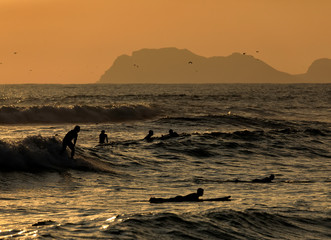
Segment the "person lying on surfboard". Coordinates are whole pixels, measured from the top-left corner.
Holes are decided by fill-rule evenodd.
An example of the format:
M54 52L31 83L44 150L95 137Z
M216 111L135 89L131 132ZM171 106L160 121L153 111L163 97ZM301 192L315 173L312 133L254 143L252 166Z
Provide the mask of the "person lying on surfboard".
M174 202L192 202L211 201L230 201L230 196L221 198L205 199L200 199L199 197L203 196L204 192L204 189L200 188L198 188L196 193L193 193L183 196L180 195L172 198L157 198L153 197L149 199L149 202L152 203Z
M147 134L146 137L143 139L149 142L153 140L155 138L152 137L154 134L153 130L149 130L148 136Z
M162 140L169 139L170 138L179 137L179 135L176 131L175 133L171 128L169 131L169 134L165 135L163 135L159 138Z
M256 179L252 180L252 182L257 183L271 183L274 178L275 178L274 174L272 174L268 177L266 177L262 179Z
M159 200L162 201L175 202L192 201L199 201L199 197L202 196L203 196L204 190L205 189L199 188L198 188L196 193L193 193L183 196L180 195L172 198L166 198L168 199L162 198L157 198L151 197L149 201L151 202Z

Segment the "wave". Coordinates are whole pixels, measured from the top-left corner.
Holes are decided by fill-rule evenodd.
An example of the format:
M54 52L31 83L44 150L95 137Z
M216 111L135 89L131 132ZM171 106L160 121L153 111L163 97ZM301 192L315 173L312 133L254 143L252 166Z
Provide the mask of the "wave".
M179 122L184 122L188 124L192 123L194 125L198 124L202 124L202 125L211 123L216 124L227 124L235 126L252 127L275 128L283 128L288 127L293 125L290 122L282 120L251 117L246 117L238 115L228 114L226 115L207 115L191 117L169 117L161 119L160 121L168 123Z
M180 133L178 137L174 137L167 139L160 137L154 137L150 142L152 146L163 151L170 153L169 157L178 156L183 156L194 157L194 159L213 158L223 156L240 156L244 157L252 154L268 156L275 158L280 158L292 156L298 156L330 158L329 152L327 148L329 140L330 131L326 129L315 129L297 126L297 128L272 129L256 130L247 130L223 132L219 131L211 132L202 132ZM297 144L297 139L300 139L300 145Z
M212 124L215 125L232 126L244 128L249 128L272 129L282 130L285 132L292 132L296 129L299 131L304 128L304 130L307 134L318 135L324 135L323 131L329 131L330 125L331 124L323 122L315 121L293 121L286 119L282 119L262 117L254 117L244 116L232 114L225 114L221 115L207 115L197 116L175 117L167 117L159 119L158 121L163 124L165 123L176 124L185 124L189 126L204 126Z
M29 136L19 142L5 142L0 140L0 172L7 172L18 171L29 172L52 171L57 171L61 172L67 169L74 169L86 171L102 171L114 173L112 169L105 163L99 161L84 153L82 149L77 149L80 154L79 158L71 159L69 158L67 153L61 154L62 144L60 140L55 137L43 137L39 135L37 136Z
M292 135L295 137L299 137L304 138L302 137L318 136L325 137L329 136L330 131L326 129L315 129L305 128L301 129L289 128L284 129L268 130L245 130L229 132L206 132L182 133L177 137L164 138L162 137L152 137L152 142L157 140L162 141L162 140L166 141L169 139L176 139L176 146L178 143L186 145L193 145L190 143L185 143L185 139L186 140L192 141L192 137L198 137L197 142L206 142L204 141L217 138L233 140L244 140L249 142L258 141L264 140L265 138L270 139L275 139L275 137L281 137L284 135ZM239 146L235 142L233 146L231 143L228 147L230 148ZM226 144L230 142L224 143Z
M213 209L204 212L184 213L173 213L167 212L159 213L137 214L123 214L112 217L103 222L102 227L97 229L95 226L101 226L94 221L92 222L76 223L60 223L56 221L45 219L37 222L31 223L31 227L24 230L8 230L0 233L0 237L26 237L37 233L40 237L47 236L54 238L59 238L61 236L76 236L77 239L77 231L72 231L75 226L82 228L82 223L88 231L79 231L78 236L89 237L95 239L178 239L238 239L242 240L251 239L316 239L330 239L331 235L329 230L331 218L328 215L314 212L293 212L291 211L278 213L254 209L248 209L244 211L226 210Z
M118 239L121 235L131 239L155 239L162 235L162 239L299 239L303 238L316 239L327 239L331 237L329 230L331 218L311 215L301 216L287 213L283 215L256 210L237 211L229 210L223 211L211 210L211 211L199 214L187 214L163 213L143 215L134 215L130 217L124 216L118 216L113 223L111 223L105 231L110 237Z
M106 106L102 107L94 106L75 106L71 108L67 107L41 106L37 106L25 108L21 107L0 107L0 124L16 124L39 123L91 123L112 122L116 122L140 120L151 119L159 115L160 111L152 107L144 105L123 105L121 106Z
M229 210L225 211L215 211L215 210L201 215L193 214L185 214L179 215L172 213L162 213L150 215L134 215L131 217L117 216L116 220L104 231L112 237L125 236L131 239L155 239L162 235L162 239L299 239L303 238L322 239L327 239L331 237L329 230L331 218L325 217L308 217L290 216L275 214L254 210L247 210L243 212Z

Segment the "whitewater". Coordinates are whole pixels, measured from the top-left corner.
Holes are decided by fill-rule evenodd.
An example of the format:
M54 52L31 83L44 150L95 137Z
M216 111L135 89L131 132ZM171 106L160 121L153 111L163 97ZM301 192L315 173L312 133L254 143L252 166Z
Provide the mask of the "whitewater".
M108 84L64 85L0 85L0 239L246 239L331 239L331 177L331 84L196 84L178 85L138 84L116 85ZM152 197L172 197L196 192L197 188L204 188L203 199L230 196L232 201L216 202L189 202L151 203L147 201ZM70 159L70 150L65 154L61 154L62 140L66 133L77 125L80 126L74 159ZM98 136L103 129L109 137L109 144L98 144ZM275 179L270 183L253 183L253 179L266 177L275 174ZM162 138L170 129L176 131L180 136L171 138ZM153 129L155 138L150 142L143 139Z

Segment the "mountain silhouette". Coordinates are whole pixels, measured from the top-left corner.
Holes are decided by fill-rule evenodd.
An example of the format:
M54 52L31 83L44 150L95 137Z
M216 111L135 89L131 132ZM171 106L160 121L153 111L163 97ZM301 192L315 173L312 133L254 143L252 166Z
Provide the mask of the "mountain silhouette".
M328 83L330 83L331 81L331 59L323 58L321 59L315 60L308 69L308 71L304 74L298 75L303 81L308 82Z
M285 83L324 82L331 82L330 77L331 59L321 59L314 62L305 74L293 75L283 72L277 70L260 60L250 55L239 53L234 53L229 56L224 57L220 56L206 58L195 54L186 49L168 48L163 48L159 49L143 49L133 52L132 56L126 55L119 56L114 62L112 66L102 75L98 83L170 83L168 84L177 83Z

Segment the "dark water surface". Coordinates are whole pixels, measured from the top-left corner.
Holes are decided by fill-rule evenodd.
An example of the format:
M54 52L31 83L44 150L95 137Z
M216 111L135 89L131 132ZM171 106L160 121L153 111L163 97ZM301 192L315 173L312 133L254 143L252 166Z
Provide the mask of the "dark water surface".
M331 177L331 84L268 85L222 84L214 85L0 85L0 201L0 238L73 239L305 239L330 239L331 219ZM203 198L221 197L231 195L232 202L195 202L151 204L147 201L151 197L170 197L194 192L200 187L205 189ZM67 155L61 155L61 138L77 124L81 126L77 146L76 160L70 160ZM111 140L108 145L98 145L98 134L104 129ZM266 177L273 173L275 177L272 183L251 183L252 179ZM180 137L162 139L169 129L175 130ZM151 128L156 138L150 142L142 140Z

